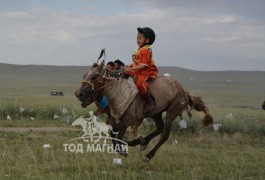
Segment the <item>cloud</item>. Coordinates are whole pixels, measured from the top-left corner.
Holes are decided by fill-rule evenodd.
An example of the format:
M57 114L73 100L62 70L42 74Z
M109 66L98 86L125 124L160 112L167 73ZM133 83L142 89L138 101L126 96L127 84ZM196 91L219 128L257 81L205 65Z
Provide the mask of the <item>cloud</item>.
M89 6L84 9L86 9L90 11L96 11L100 9L100 7L98 6Z
M83 6L79 5L82 9L81 13L76 9L70 11L66 9L61 10L53 9L46 7L36 7L29 9L10 10L0 11L0 46L3 47L1 51L2 57L13 62L41 64L72 65L88 65L88 63L92 63L93 57L97 57L100 49L104 47L107 49L107 54L108 60L120 58L127 63L131 63L131 53L137 48L136 39L136 27L141 27L148 26L153 28L157 34L157 38L154 47L154 56L158 65L166 65L179 66L194 69L205 70L206 64L208 69L221 69L226 67L223 64L235 64L240 61L247 63L247 58L252 59L257 59L260 65L256 66L253 63L246 64L245 68L257 69L262 69L262 61L265 57L265 25L261 19L250 16L242 10L236 8L232 11L229 7L232 3L229 1L216 2L204 0L200 3L189 1L159 1L155 0L151 1L142 0L128 1L117 1L113 4L119 4L119 10L114 6L100 6L100 4L86 4ZM101 14L97 11L106 11L111 8L113 12L106 14ZM250 5L245 0L239 6ZM245 9L259 9L259 7L245 7ZM89 57L92 62L87 62ZM79 1L75 3L84 2L88 1ZM231 65L226 68L231 68Z
M30 13L26 12L3 12L5 13L1 13L0 16L5 19L11 20L13 19L17 20L33 18L33 17Z
M165 1L155 0L136 0L132 1L128 0L123 0L127 3L137 6L142 6L146 8L155 8L166 9L170 8L179 9L186 9L192 11L192 10L204 12L210 12L214 13L221 14L227 13L242 16L249 17L253 17L261 19L265 19L265 13L264 9L265 5L265 1L263 0L251 0L253 1L245 0L232 0L234 1L228 0L217 1L209 0L200 0L196 1L192 0L184 0L186 1L180 0L169 0Z

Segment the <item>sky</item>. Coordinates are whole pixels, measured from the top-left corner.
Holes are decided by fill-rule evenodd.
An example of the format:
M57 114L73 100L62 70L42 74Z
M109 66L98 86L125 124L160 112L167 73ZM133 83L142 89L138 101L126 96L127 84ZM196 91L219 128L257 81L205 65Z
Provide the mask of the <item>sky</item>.
M96 61L102 48L106 48L106 62L119 59L128 64L132 63L131 55L138 49L136 41L137 27L150 27L156 32L156 39L153 45L153 58L157 66L172 66L201 71L246 70L258 70L265 71L265 0L155 0L49 0L0 0L0 63L19 64L23 65L34 64L38 65L79 66L89 66Z

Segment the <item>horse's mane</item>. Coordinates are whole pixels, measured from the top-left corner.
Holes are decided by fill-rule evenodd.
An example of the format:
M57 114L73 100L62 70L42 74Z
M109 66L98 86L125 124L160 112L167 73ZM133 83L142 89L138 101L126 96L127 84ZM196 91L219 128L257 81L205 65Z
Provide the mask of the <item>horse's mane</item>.
M113 71L106 69L104 69L105 73L104 71L104 78L108 79L112 79L119 78L125 76L120 72L115 70Z
M94 63L92 66L92 68L95 68L99 66L97 63Z

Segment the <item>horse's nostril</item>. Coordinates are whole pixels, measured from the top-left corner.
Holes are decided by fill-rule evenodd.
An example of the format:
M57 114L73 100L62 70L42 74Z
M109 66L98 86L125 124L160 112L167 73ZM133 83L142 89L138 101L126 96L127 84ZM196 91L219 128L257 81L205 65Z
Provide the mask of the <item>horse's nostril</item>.
M77 90L75 93L76 98L77 97L79 97L83 96L83 93L81 91L80 94Z

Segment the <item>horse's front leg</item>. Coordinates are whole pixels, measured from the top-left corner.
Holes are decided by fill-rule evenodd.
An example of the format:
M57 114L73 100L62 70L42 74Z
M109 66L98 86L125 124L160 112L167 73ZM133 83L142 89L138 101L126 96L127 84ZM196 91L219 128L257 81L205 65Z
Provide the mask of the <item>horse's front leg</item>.
M131 141L127 141L128 145L131 146L141 145L140 150L142 151L146 149L149 142L155 137L161 133L164 127L164 123L162 117L162 113L160 113L152 117L154 121L156 126L156 130L151 133L145 137L140 137Z
M124 142L118 141L117 142L115 146L114 146L116 150L120 155L124 155L126 158L128 155L128 150L127 152L128 147L126 148L124 148L122 147L127 146L127 142L123 140L124 135L127 129L127 127L126 127L122 129L121 129L118 134L117 137L117 139L121 140Z

